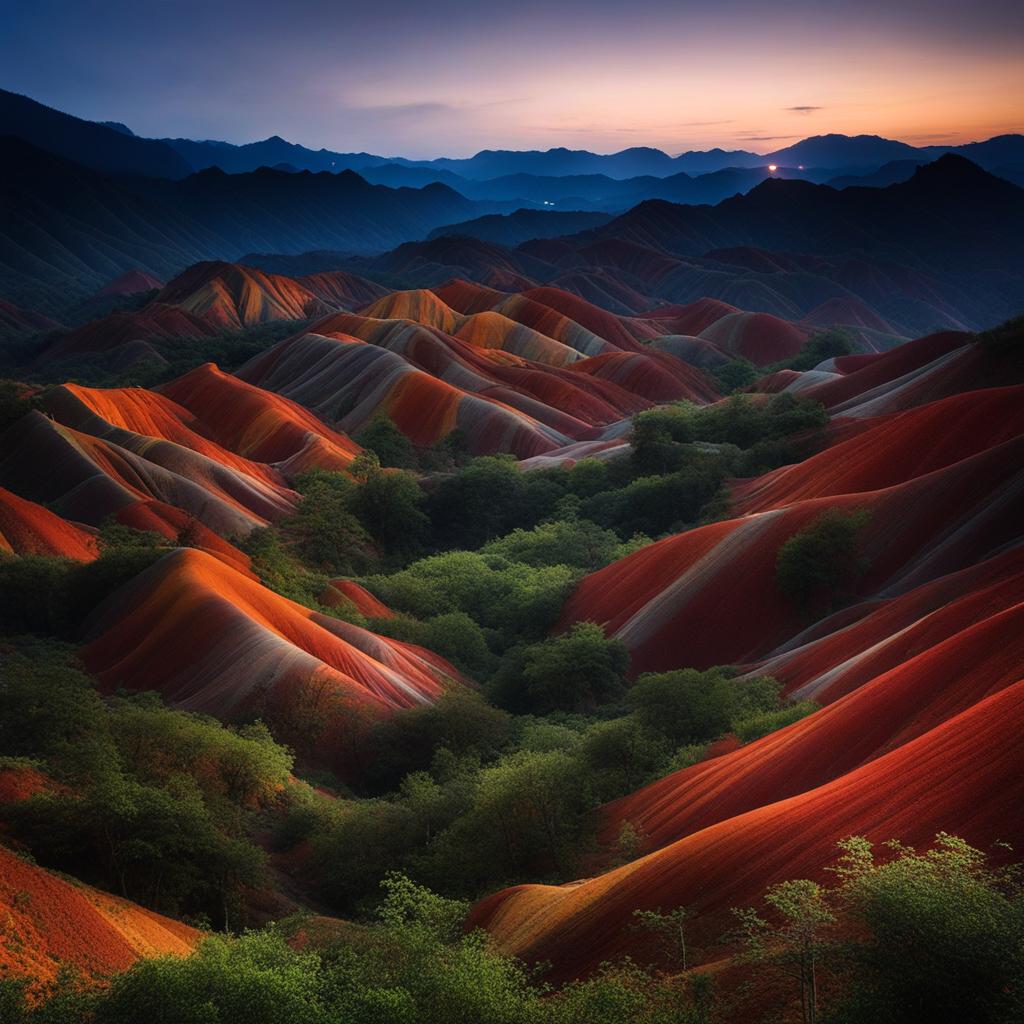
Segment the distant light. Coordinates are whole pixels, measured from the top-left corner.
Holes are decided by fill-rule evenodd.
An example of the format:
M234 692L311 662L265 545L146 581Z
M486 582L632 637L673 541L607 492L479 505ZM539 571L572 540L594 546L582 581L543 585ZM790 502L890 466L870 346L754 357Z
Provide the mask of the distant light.
M802 171L805 169L804 166L805 165L798 165L798 169Z
M777 169L777 165L775 164L771 164L767 166L770 173L774 173Z

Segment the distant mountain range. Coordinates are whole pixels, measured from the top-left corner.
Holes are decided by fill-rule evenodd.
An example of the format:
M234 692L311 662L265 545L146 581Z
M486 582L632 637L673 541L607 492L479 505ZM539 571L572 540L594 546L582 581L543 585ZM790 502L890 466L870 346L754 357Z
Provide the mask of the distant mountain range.
M780 163L771 174L760 156L757 166L617 178L614 173L679 165L662 152L638 149L607 157L576 151L480 154L468 161L396 162L366 154L316 153L275 138L249 146L138 139L123 125L100 125L70 117L12 93L0 94L0 129L16 130L17 137L0 138L0 201L9 214L0 225L0 297L23 309L74 324L82 303L108 282L133 268L165 281L199 260L245 260L254 253L266 269L306 273L346 267L388 286L437 284L458 275L506 290L554 280L610 308L641 308L647 300L688 301L707 294L749 309L801 316L823 301L862 299L900 327L988 323L1024 305L1024 191L965 158L871 137L828 136L810 139L769 156ZM1013 176L1024 164L1024 136L1009 136L956 148ZM828 270L804 262L780 271L712 255L751 249L839 261ZM235 174L213 166L186 174L189 161L214 152ZM560 177L531 173L543 167L588 171ZM339 160L371 161L361 173L337 168ZM464 176L505 167L515 172L487 179ZM837 174L821 165L830 159L845 169ZM333 170L304 170L309 161Z
M849 136L832 134L807 138L793 145L762 155L742 150L691 151L672 157L657 148L631 148L611 155L559 148L542 151L486 150L464 159L411 160L400 157L389 158L365 153L339 153L323 150L313 151L276 137L239 147L228 143L162 139L198 169L215 165L233 173L285 162L301 170L378 169L377 174L400 174L394 166L429 172L457 188L455 179L442 177L447 174L478 182L513 175L548 177L603 175L618 180L647 176L663 178L681 173L700 175L728 168L766 168L769 164L803 170L834 171L871 170L895 160L917 159L928 162L947 152L958 153L988 169L1004 164L1020 163L1024 156L1024 135L1004 135L986 141L954 146L915 147L908 144L871 135ZM427 183L427 176L420 176L416 183Z
M389 249L411 238L423 238L438 225L470 219L495 209L495 204L474 203L439 183L419 190L372 185L353 172L337 174L293 174L267 169L231 176L213 169L179 180L119 177L101 174L17 139L0 137L0 205L6 212L0 224L0 295L14 304L50 314L61 314L126 270L136 268L165 280L194 262L209 259L233 259L250 250L291 253L322 249L368 252Z
M521 287L524 279L558 286L617 312L644 312L660 302L690 303L706 295L738 307L797 319L824 303L867 304L903 333L914 334L940 328L974 328L1004 320L1024 307L1024 253L1018 243L1024 228L1024 191L957 156L949 155L913 171L911 179L883 188L853 187L841 190L801 181L771 180L715 206L685 206L657 200L646 202L603 224L571 236L539 238L517 245L528 211L439 228L429 240L408 243L384 255L354 259L329 255L271 260L252 254L246 260L285 274L343 267L365 276L408 287L434 287L452 278L464 278L497 288ZM566 225L577 214L547 214Z
M0 90L0 135L15 136L39 148L97 171L113 174L125 174L167 178L180 178L192 173L193 168L179 153L163 142L135 137L125 126L90 122L62 113L21 95Z
M955 147L918 147L874 136L819 135L763 156L743 150L690 152L673 157L657 149L638 147L603 156L583 150L553 149L545 151L483 151L470 158L417 161L399 157L308 149L277 136L244 145L184 139L147 140L136 137L127 126L117 122L91 123L54 110L23 96L0 91L0 133L20 137L43 149L105 173L179 179L212 168L231 174L250 173L264 167L290 173L356 171L369 182L395 188L444 184L469 199L521 207L618 213L650 198L690 204L714 203L752 188L768 177L802 178L819 183L884 185L908 178L914 167L948 152L960 153L979 165L1019 183L1024 172L1024 136L1010 135Z
M633 147L610 155L557 147L544 151L483 150L468 158L416 160L365 153L310 149L277 136L241 145L213 140L167 139L153 140L136 137L127 125L111 121L96 123L76 118L14 93L0 90L0 134L13 134L91 167L118 173L143 173L176 178L212 166L230 173L244 173L266 166L286 165L301 171L376 170L367 178L383 184L421 186L437 180L458 188L461 181L486 181L514 175L557 177L601 175L618 180L647 177L666 178L679 174L702 175L728 168L765 168L770 164L811 172L868 172L890 162L906 160L930 161L945 153L959 153L986 169L1024 164L1024 134L1007 135L961 145L918 147L873 135L851 136L832 134L811 137L764 155L742 150L688 151L673 157L654 147Z

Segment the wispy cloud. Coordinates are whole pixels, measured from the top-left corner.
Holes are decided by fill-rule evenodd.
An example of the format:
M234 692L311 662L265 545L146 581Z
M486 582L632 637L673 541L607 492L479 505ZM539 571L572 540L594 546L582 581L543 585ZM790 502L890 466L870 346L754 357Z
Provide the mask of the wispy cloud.
M398 119L410 117L425 117L463 113L524 102L527 98L521 96L476 103L472 102L451 103L443 101L421 101L406 103L392 103L380 104L347 102L343 105L346 110L355 113L372 115L376 117Z
M800 138L801 136L795 134L785 135L770 135L748 134L739 134L735 137L741 141L753 142L776 141L782 141L795 138Z
M676 122L639 127L631 126L611 126L596 122L577 124L560 123L525 125L524 129L533 132L575 134L638 134L650 137L668 134L687 128L725 125L736 123L731 119Z
M787 111L803 115L807 115L825 109L821 106L809 105L799 105L783 108Z
M923 141L929 141L937 139L943 140L949 138L957 137L962 134L957 131L950 131L946 132L941 132L921 134L908 134L903 136L904 140Z

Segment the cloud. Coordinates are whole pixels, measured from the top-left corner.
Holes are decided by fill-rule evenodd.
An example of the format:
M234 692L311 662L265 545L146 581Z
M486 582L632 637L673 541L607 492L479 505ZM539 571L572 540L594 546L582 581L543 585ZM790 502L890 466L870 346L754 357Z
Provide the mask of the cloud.
M784 108L787 112L792 112L803 115L807 115L825 109L821 106L807 105L798 105Z
M449 113L459 108L446 103L438 102L419 102L404 104L386 104L349 106L350 111L369 114L379 117L392 118L400 118L412 116L426 116L436 114Z
M376 118L399 120L412 117L418 118L464 114L496 107L526 102L527 97L511 97L491 101L452 103L441 101L421 101L405 103L386 103L382 104L343 102L341 108L351 114L362 115L370 115Z
M957 131L949 131L945 132L939 132L923 134L908 134L901 137L906 140L923 141L943 140L954 137L958 137L962 134Z
M769 135L747 134L739 134L735 137L740 141L754 142L775 141L780 141L802 137L794 134L788 135Z

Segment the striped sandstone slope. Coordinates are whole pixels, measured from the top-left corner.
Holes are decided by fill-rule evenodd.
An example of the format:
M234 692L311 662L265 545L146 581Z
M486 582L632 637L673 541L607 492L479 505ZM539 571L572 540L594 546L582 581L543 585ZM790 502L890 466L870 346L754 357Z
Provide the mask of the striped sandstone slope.
M26 500L0 487L0 552L18 555L39 555L63 557L79 561L90 561L98 555L95 536L84 528L67 521L40 505Z
M326 312L330 307L309 289L294 279L235 264L214 261L194 264L167 284L157 295L153 301L182 309L219 329L236 330L262 323L279 320L300 320Z
M876 490L903 482L947 466L1024 434L1024 384L959 394L901 412L861 422L858 434L803 461L735 485L733 511L743 514L764 511L808 498Z
M372 714L425 704L437 698L459 673L440 657L419 647L379 636L281 597L203 552L183 548L168 554L100 605L88 626L88 642L81 652L82 661L107 689L156 690L173 705L230 719L244 713L263 712L272 720L283 721L315 697L325 728L317 743L321 755L330 761L353 723L346 709L362 708Z
M1020 537L1022 499L1024 495L1024 437L1017 437L946 467L880 490L802 500L788 506L703 527L659 541L585 578L568 601L561 620L563 625L582 620L596 621L629 646L635 671L742 663L762 658L800 631L800 618L782 597L775 581L775 558L782 544L827 508L866 509L872 515L863 532L863 551L871 566L858 585L858 597L893 596L982 560ZM744 609L758 608L756 617L745 613Z
M101 978L126 969L141 958L172 954L189 955L201 937L199 931L115 896L66 879L19 858L8 849L0 845L0 913L5 923L5 941L0 944L0 973L40 983L53 981L62 965L73 966L90 978Z
M630 924L634 910L685 905L696 914L692 935L696 946L717 941L728 922L728 908L756 901L766 886L782 879L823 876L823 868L834 859L838 840L859 833L879 842L894 837L912 844L927 844L943 829L985 847L1002 840L1018 846L1024 835L1019 808L1024 795L1024 775L1019 771L1024 749L1024 682L1016 682L884 755L817 788L722 820L622 867L592 879L563 886L524 885L502 891L477 904L469 923L487 928L501 950L532 960L550 961L558 978L593 971L601 962L635 950L638 939Z
M230 450L249 459L274 465L289 479L311 468L345 471L361 449L351 438L332 429L302 406L281 396L254 386L208 363L159 388L160 392L190 412L208 435Z
M5 434L0 459L0 484L25 499L45 504L64 519L97 527L110 517L135 528L155 531L172 540L191 522L197 534L195 542L240 567L247 567L248 559L223 538L245 533L267 521L261 513L278 514L288 507L278 491L252 477L234 471L183 446L123 432L126 446L66 427L35 410L10 427Z
M655 848L747 811L813 789L890 752L1018 681L1024 661L1024 583L1018 574L993 611L979 613L979 608L959 608L936 628L935 643L864 682L807 718L736 750L665 777L607 807L606 834L612 839L625 819L640 827Z

